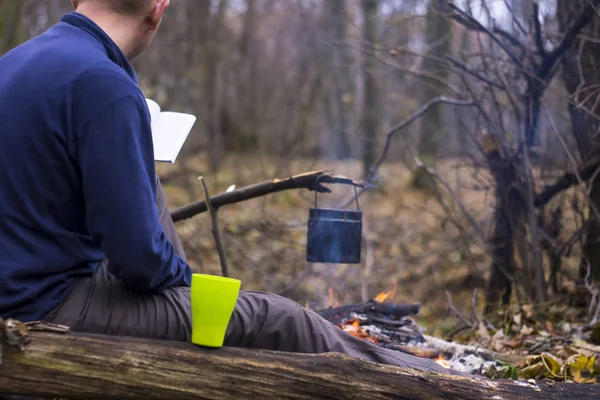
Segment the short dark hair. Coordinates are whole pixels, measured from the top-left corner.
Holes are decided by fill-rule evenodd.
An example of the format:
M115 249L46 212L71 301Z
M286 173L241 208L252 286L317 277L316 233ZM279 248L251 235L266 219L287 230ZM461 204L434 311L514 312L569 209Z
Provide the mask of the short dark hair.
M152 0L80 0L80 4L86 1L92 1L102 5L106 7L112 11L116 13L123 14L136 14L142 11Z

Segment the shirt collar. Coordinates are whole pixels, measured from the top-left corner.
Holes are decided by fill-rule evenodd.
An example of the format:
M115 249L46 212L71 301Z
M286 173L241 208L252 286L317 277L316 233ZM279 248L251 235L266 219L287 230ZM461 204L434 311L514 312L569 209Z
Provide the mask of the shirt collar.
M91 35L102 44L105 49L110 60L121 67L131 78L137 85L138 79L133 67L127 58L116 44L94 21L82 14L77 12L72 12L62 17L61 21L76 27L85 31Z

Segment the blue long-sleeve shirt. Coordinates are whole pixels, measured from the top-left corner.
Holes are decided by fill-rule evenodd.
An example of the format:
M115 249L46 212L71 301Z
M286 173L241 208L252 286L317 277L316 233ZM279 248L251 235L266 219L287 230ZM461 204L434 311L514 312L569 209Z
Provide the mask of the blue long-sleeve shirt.
M176 255L160 224L156 204L155 169L149 112L132 66L113 41L93 21L78 13L70 13L43 34L17 47L0 58L0 316L28 321L40 319L62 301L77 279L91 275L102 259L107 258L111 261L111 271L134 291L157 292L173 286L189 286L191 275L190 265Z

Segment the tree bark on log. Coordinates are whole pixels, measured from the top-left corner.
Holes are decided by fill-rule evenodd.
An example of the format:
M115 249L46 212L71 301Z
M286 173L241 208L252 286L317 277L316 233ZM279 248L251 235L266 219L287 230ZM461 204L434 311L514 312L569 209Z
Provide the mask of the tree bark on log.
M71 399L221 399L273 398L282 399L478 399L541 399L554 398L591 399L600 397L600 385L537 382L493 381L482 378L435 374L366 362L338 354L307 355L233 348L209 349L196 346L190 343L157 341L142 339L76 333L60 334L34 331L29 333L31 339L22 352L13 347L5 348L4 360L0 367L0 393L31 396L64 397Z

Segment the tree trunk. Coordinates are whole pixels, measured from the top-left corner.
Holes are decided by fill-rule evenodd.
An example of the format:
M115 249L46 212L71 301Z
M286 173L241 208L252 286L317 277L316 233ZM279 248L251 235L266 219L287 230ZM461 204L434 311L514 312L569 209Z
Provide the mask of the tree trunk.
M438 14L437 7L443 2L440 0L431 0L427 12L427 23L425 35L426 45L428 48L428 57L424 57L422 63L422 69L429 75L436 77L438 79L433 79L426 76L421 78L422 86L422 104L433 98L445 94L440 88L439 79L443 79L447 77L449 69L438 60L443 61L448 54L450 49L451 26L448 18ZM421 120L421 128L422 130L418 148L419 153L422 158L433 158L437 157L441 142L444 136L443 131L444 122L443 107L437 107L429 113L428 117Z
M427 57L423 58L422 69L428 76L421 77L422 87L422 104L437 96L443 95L444 91L440 89L439 79L447 78L449 69L437 60L444 60L450 49L451 27L449 19L438 14L438 7L443 4L443 0L430 0L427 12L425 40L428 51ZM444 107L440 106L432 109L426 118L421 119L421 131L418 146L418 155L425 164L430 167L434 164L446 133L444 127L447 123L444 119ZM435 180L423 168L417 168L411 181L413 188L434 191Z
M348 139L348 122L354 96L354 92L352 89L352 81L350 73L352 60L349 53L349 49L344 45L347 39L346 18L346 0L329 0L329 15L331 35L335 44L331 49L330 77L333 86L332 107L335 111L334 133L334 146L336 158L342 160L350 157L350 147Z
M592 41L577 38L567 51L562 59L563 72L562 76L565 86L571 97L568 105L573 135L576 141L581 161L584 165L597 158L600 153L600 138L598 134L600 127L598 99L598 94L591 95L600 83L600 76L598 72L600 65L600 44ZM580 279L586 276L588 264L591 268L592 276L596 282L600 282L600 223L596 217L595 210L600 210L600 180L592 178L588 183L589 194L591 202L588 217L587 229L584 235L584 241L582 259L580 263ZM557 7L557 14L560 30L563 34L567 30L572 22L588 3L588 0L558 0ZM595 13L593 19L581 30L581 36L600 39L600 19Z
M363 72L364 94L361 127L361 133L363 138L362 157L363 175L367 177L372 166L375 161L375 150L379 128L379 116L377 78L377 61L375 57L368 54L363 54ZM379 0L363 0L361 2L364 20L363 25L363 39L368 53L375 52L376 43Z
M66 397L70 399L246 399L250 398L265 399L361 399L544 399L553 398L572 399L597 399L600 395L600 386L560 383L553 384L516 382L510 380L492 381L486 379L435 374L366 362L338 354L307 355L233 348L209 349L182 342L170 342L99 335L30 332L31 340L22 353L13 348L6 348L3 362L0 366L0 392L8 394L53 397Z
M236 136L230 138L229 143L225 146L229 149L241 152L253 151L257 148L258 144L256 135L258 134L259 122L257 104L257 62L258 56L256 53L255 39L257 24L257 4L255 0L247 0L239 46L240 62L245 68L238 68L236 72L238 75L238 92L235 100L239 111L239 117L240 121L236 121ZM236 174L243 170L243 166L236 166ZM234 158L238 163L238 157Z
M525 36L528 30L528 26L530 18L533 13L533 0L512 0L511 3L514 19L512 25L512 29L514 35L519 37ZM526 32L522 32L523 28Z
M25 1L4 0L0 0L0 56L15 47L26 39L25 33L21 22L22 20L22 13Z
M221 115L219 104L219 87L218 83L220 78L219 69L221 59L222 45L222 32L225 28L224 24L225 15L228 5L228 0L220 0L217 12L213 19L211 26L212 28L208 34L208 47L206 53L207 57L207 61L205 80L207 108L207 129L209 142L208 157L210 163L211 173L216 174L222 153L222 142L220 121Z
M494 228L492 235L487 244L491 247L492 259L486 291L486 298L485 313L493 312L498 307L509 303L512 292L516 274L514 257L515 247L515 238L523 227L525 215L525 204L521 192L522 187L519 182L519 175L516 167L511 159L507 160L501 155L500 147L498 147L487 153L487 158L490 171L494 177L495 187L495 195ZM522 282L530 282L530 277L525 277Z

